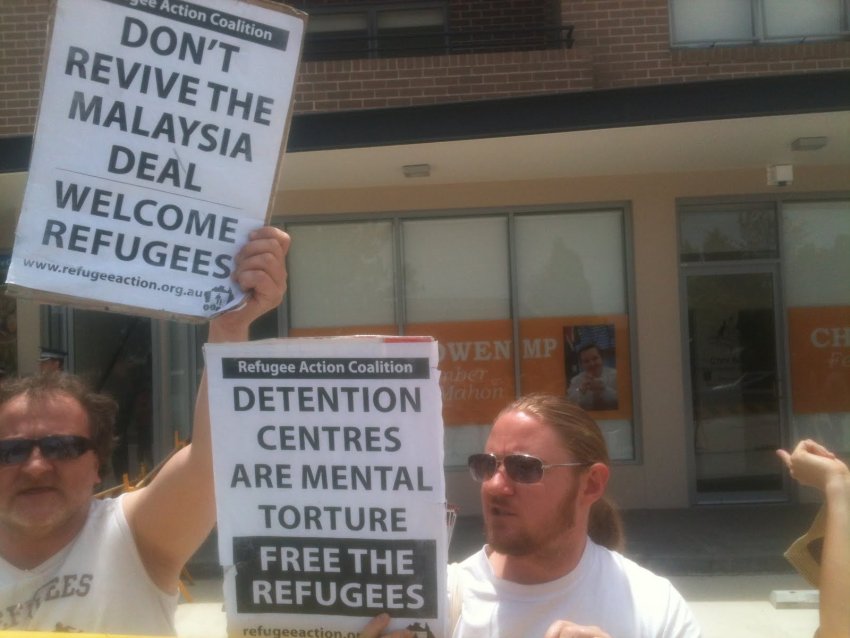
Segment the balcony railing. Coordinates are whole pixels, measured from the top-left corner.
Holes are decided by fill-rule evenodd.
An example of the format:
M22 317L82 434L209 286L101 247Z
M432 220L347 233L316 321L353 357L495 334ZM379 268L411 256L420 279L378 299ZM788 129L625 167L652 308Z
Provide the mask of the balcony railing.
M304 51L305 61L428 56L467 53L480 53L558 49L571 49L573 44L573 25L565 25L556 27L545 28L442 31L413 30L405 33L396 32L376 35L345 35L334 33L307 34Z

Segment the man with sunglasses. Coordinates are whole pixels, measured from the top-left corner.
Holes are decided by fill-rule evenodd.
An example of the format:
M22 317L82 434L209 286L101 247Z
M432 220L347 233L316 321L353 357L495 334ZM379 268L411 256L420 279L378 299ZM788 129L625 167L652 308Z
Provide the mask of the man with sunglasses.
M453 588L461 598L460 617L453 635L457 638L488 636L568 637L659 638L699 636L699 630L685 602L668 581L645 570L615 551L622 545L617 518L604 496L609 474L609 460L605 441L595 421L581 408L558 396L533 395L517 400L503 410L494 423L483 454L471 455L469 465L473 478L480 482L487 546L457 566Z
M206 380L202 379L197 398L191 444L173 455L150 484L116 499L96 500L92 495L110 455L116 406L109 398L90 392L78 378L54 373L4 383L0 389L0 629L159 635L173 635L178 581L182 568L213 528L215 516ZM268 226L254 232L237 257L234 278L249 294L243 306L210 321L209 342L246 341L251 321L280 304L286 285L284 259L290 242L286 233Z
M449 568L450 636L461 638L694 638L701 633L684 600L668 581L635 564L616 551L622 544L619 518L604 496L609 474L609 459L605 441L596 422L581 408L561 397L540 394L524 397L507 406L496 418L483 453L469 456L469 472L480 485L487 544L476 554ZM374 638L388 622L387 616L378 616L366 628L360 638ZM402 631L388 635L400 638L410 635Z

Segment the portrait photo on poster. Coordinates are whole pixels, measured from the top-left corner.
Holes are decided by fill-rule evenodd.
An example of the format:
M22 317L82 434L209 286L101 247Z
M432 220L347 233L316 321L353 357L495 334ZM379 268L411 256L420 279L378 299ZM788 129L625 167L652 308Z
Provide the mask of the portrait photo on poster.
M614 410L619 408L616 361L615 324L566 325L563 331L565 364L567 384L566 392L569 399L589 411Z

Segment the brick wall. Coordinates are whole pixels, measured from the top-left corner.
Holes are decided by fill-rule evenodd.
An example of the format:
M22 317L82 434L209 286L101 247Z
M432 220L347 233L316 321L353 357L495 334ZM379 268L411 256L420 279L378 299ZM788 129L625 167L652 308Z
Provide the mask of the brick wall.
M557 20L553 12L547 11L548 0L460 0L448 3L448 27L451 32L464 32L465 38L453 37L453 44L459 45L468 44L478 46L487 46L488 40L503 48L514 44L518 47L536 46L541 49L545 46L546 36L543 28L557 25ZM514 30L515 36L505 34L506 30Z
M592 60L573 50L543 50L538 51L435 56L420 58L401 58L303 63L296 88L295 112L344 110L454 102L468 100L592 89Z
M549 20L550 16L547 10L548 4L547 0L464 0L449 3L449 27L454 30L482 30L514 27L519 29L539 27L545 25Z
M668 0L561 0L563 23L574 25L575 48L591 55L594 61L594 87L599 89L616 87L778 74L788 74L850 68L850 42L829 42L795 45L769 45L684 49L670 49Z
M828 42L806 45L727 47L708 49L670 49L667 0L559 0L562 23L575 25L573 48L530 51L303 63L296 86L295 111L306 112L401 106L559 92L773 74L785 74L850 68L850 42ZM0 0L0 136L30 134L34 128L50 0ZM532 23L549 14L557 0L449 0L452 16L478 17L480 28L496 15L522 25L520 16L533 15ZM344 0L309 0L307 9L323 4L339 4Z
M33 131L40 92L43 54L47 28L48 0L0 0L0 135L29 134Z

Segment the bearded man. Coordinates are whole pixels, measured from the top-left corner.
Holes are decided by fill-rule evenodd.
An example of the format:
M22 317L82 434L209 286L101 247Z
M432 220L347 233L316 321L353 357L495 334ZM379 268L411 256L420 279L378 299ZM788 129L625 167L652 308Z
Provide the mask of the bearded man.
M604 496L610 472L607 446L598 425L583 409L561 397L533 394L508 405L496 419L483 453L470 456L469 465L473 477L480 482L487 546L457 566L455 590L461 597L461 611L454 638L525 636L542 638L596 636L640 638L699 636L699 628L681 596L669 582L632 562L616 551L622 545L619 518Z
M598 425L584 410L562 397L539 394L521 398L504 408L495 421L483 452L469 457L469 468L473 478L481 483L481 495L487 543L479 552L448 569L451 625L446 634L458 638L697 638L701 633L683 598L666 579L658 576L619 554L622 543L620 518L604 497L610 471L607 447ZM374 619L361 634L362 638L378 636L389 620L384 614ZM413 636L404 630L386 634L395 638Z
M79 379L59 372L4 382L0 389L0 630L26 630L122 634L175 635L174 619L180 571L211 531L215 521L215 509L207 387L205 375L198 392L191 443L172 456L148 485L113 499L97 500L93 494L111 454L116 406L110 398L93 392ZM253 230L250 239L237 256L234 278L248 294L243 306L213 318L209 327L209 342L247 341L251 321L280 304L286 285L285 259L290 237L274 227Z

